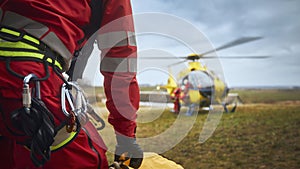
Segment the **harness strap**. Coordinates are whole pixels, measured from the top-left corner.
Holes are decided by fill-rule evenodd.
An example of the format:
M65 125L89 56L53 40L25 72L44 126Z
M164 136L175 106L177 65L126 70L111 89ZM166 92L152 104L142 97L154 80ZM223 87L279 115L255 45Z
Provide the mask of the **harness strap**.
M54 139L55 140L53 144L50 146L50 150L53 151L55 151L63 147L73 140L75 137L76 139L76 137L79 132L75 131L74 131L70 133L66 132L66 129L65 128L61 128L57 133L57 134Z
M44 61L44 60L56 66L57 66L61 71L64 65L64 62L61 56L49 48L48 46L38 39L28 34L24 31L22 31L12 28L6 26L0 25L0 57L8 58L22 59L38 61Z

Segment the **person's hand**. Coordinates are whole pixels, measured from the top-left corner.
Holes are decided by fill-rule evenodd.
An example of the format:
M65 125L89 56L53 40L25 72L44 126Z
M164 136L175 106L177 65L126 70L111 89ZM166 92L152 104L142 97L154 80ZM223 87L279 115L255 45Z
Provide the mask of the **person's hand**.
M115 154L115 159L113 159L117 162L121 162L123 165L133 167L131 168L137 169L141 166L143 159L143 152L139 145L136 143L136 139L120 135L117 135L117 142Z

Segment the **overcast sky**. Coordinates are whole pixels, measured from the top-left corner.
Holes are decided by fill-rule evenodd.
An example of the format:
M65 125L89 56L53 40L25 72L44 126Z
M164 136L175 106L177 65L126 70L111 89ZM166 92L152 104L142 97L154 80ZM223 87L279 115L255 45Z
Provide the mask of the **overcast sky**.
M211 55L226 56L254 56L267 55L271 57L267 59L233 59L229 60L221 59L204 62L208 67L214 69L227 83L231 87L250 86L300 86L300 23L299 19L300 13L300 0L208 0L132 0L138 46L138 54L141 59L144 56L170 56L170 59L164 60L147 60L139 59L138 66L138 79L140 84L166 84L168 76L168 70L167 65L181 61L177 56L185 56L192 53L201 53L218 47L226 43L242 37L264 37L262 39L230 48L219 51ZM84 79L89 81L97 85L102 85L102 77L98 74L91 76L97 69L93 66L89 66L84 75ZM174 77L178 71L187 67L186 63L171 67ZM96 59L98 60L99 53L96 53ZM99 61L88 61L93 64Z
M235 60L220 60L218 66L222 67L225 79L230 87L245 86L291 86L300 85L300 70L299 66L300 62L300 0L254 0L250 1L244 0L161 0L133 0L132 3L135 15L146 13L154 13L165 14L173 16L183 20L184 24L189 23L203 33L204 37L210 42L213 47L217 47L225 43L241 37L250 36L262 36L263 39L238 46L218 51L216 55L225 56L243 56L270 55L269 59L261 59L251 60L247 59ZM140 56L146 55L149 56L151 52L146 50L153 49L171 54L175 56L187 55L193 52L185 49L184 45L180 44L176 44L171 40L163 36L144 35L142 36L137 36L139 48ZM152 61L139 59L139 74L138 78L141 84L149 83L154 84L161 83L165 83L167 79L167 65L181 60L160 60ZM156 21L151 17L148 19L137 19L136 24L137 35L145 28L139 28L144 25L148 25L156 27L160 25L171 25L166 21ZM186 67L185 63L174 68L177 70ZM206 47L199 45L199 50L205 51ZM170 31L179 28L168 26Z

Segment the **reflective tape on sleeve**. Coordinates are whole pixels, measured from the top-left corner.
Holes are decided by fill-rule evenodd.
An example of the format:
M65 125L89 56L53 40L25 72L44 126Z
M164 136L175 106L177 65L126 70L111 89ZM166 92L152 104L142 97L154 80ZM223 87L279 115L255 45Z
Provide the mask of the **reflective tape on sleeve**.
M128 42L129 46L137 46L135 34L134 32L128 32Z
M99 49L108 49L113 47L130 46L136 46L136 43L135 36L134 32L120 31L116 31L118 32L111 32L103 34L98 35L97 41L98 40Z
M117 58L105 57L101 60L101 64L100 67L101 71L110 72L136 72L137 70L137 59L135 58Z

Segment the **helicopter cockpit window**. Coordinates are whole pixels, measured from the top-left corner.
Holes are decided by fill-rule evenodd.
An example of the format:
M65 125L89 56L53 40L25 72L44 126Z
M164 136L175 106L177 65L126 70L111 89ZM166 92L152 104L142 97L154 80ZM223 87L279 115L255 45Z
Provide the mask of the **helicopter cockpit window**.
M213 84L212 80L208 74L204 72L200 71L193 71L188 75L188 79L190 86L188 87L195 89L205 88L209 88L213 86Z

